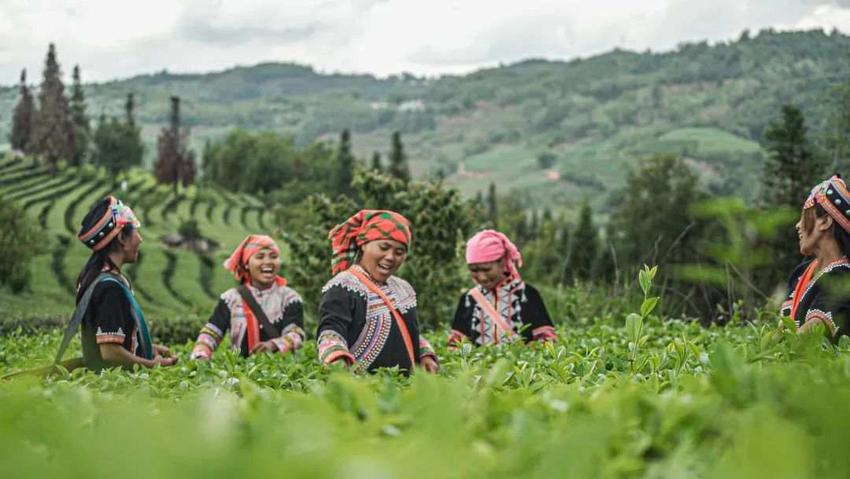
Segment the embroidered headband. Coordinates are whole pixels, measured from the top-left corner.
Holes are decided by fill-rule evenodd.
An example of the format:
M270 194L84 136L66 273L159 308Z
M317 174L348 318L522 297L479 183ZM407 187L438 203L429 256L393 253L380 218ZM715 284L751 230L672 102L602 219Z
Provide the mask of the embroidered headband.
M819 204L833 219L837 223L846 231L850 232L850 193L844 180L837 173L827 180L815 186L806 200L803 205L804 210L812 207Z
M138 229L141 225L131 208L113 196L108 196L109 205L101 218L92 227L78 235L79 240L86 246L96 252L102 249L112 241L125 226L130 225Z

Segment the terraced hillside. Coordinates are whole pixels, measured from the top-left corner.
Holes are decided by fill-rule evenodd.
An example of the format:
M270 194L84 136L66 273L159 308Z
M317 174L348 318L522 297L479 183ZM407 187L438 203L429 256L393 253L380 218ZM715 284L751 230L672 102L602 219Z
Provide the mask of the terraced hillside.
M193 186L182 190L175 196L170 187L157 184L149 172L141 170L130 171L125 190L104 174L90 169L67 168L55 174L27 159L0 159L0 194L21 204L44 232L40 253L32 265L33 280L30 290L19 296L0 290L0 315L27 316L60 316L70 314L73 308L74 281L90 253L76 238L80 221L90 205L106 194L115 194L132 206L142 221L143 244L140 262L126 271L133 280L138 299L147 315L154 319L209 314L219 293L232 285L232 279L220 264L246 234L254 232L271 233L272 217L256 199L243 195L236 195L217 189L200 189ZM204 255L182 248L170 248L163 245L159 237L177 231L182 221L191 218L196 220L203 235L219 242L220 246L213 254Z

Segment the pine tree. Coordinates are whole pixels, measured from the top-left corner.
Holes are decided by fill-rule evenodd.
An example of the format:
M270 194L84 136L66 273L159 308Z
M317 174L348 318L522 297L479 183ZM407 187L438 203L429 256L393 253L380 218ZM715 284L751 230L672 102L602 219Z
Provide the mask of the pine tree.
M389 173L394 177L398 178L406 182L410 182L410 172L400 133L395 131L392 136L392 148L390 156L390 161L388 169Z
M533 208L531 215L531 219L529 227L529 239L532 240L536 239L539 235L540 225L539 216L537 210Z
M135 125L135 106L133 93L128 93L125 105L125 114L124 133L125 153L126 157L125 164L128 168L135 166L142 166L144 151L144 146L141 136L141 128Z
M382 172L383 170L380 153L377 151L373 152L373 153L371 165L371 170L377 172Z
M781 118L770 123L765 132L766 146L768 157L764 167L764 191L763 198L769 207L783 206L798 210L812 186L823 180L826 173L826 162L815 156L807 138L807 129L803 115L798 108L785 104L782 108Z
M496 187L495 183L491 182L489 188L487 198L487 219L491 222L494 227L498 227L498 209L497 200Z
M34 103L32 94L26 83L26 70L24 69L21 73L19 90L20 94L20 98L13 112L12 129L10 136L10 142L12 149L22 152L31 152L31 147L34 111Z
M772 261L763 270L757 273L758 281L768 288L782 280L789 270L793 268L799 260L797 233L791 225L796 219L796 215L810 189L826 177L826 162L814 154L807 138L807 129L803 115L800 110L790 105L784 105L782 109L781 117L770 123L765 132L766 146L768 157L764 165L762 198L766 207L771 209L786 208L789 213L787 223L778 227L766 247L771 250Z
M188 134L180 129L180 97L171 97L171 106L170 125L162 129L158 138L158 158L155 168L155 174L159 183L172 183L176 194L178 183L186 186L194 181L196 170L194 154L187 152L186 146L188 139Z
M338 194L351 195L352 191L351 182L353 178L354 168L354 158L351 149L350 131L346 129L341 134L340 141L336 157L336 189Z
M88 153L88 147L91 135L90 123L86 113L86 107L84 93L82 88L79 65L76 65L73 70L73 80L71 101L70 106L74 127L76 142L76 148L72 164L77 165L82 164Z
M33 132L33 151L47 162L55 172L59 161L72 161L76 153L76 140L75 129L68 100L64 93L64 86L61 79L60 67L56 58L55 46L50 44L45 63L45 67L39 93L39 109L35 117Z
M134 108L135 110L134 93L128 93L127 98L125 104L125 121L127 125L131 126L135 126L135 119Z
M591 280L594 266L598 253L598 232L592 221L592 210L588 203L584 203L581 208L579 220L574 233L569 255L572 278L586 280Z

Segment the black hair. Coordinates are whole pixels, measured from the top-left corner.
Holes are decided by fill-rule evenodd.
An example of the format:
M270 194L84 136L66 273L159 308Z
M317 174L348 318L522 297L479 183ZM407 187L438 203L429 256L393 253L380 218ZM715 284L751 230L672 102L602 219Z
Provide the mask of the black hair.
M92 253L77 278L76 301L78 303L87 289L103 269L104 265L108 265L115 270L118 267L113 263L109 257L109 253L120 247L117 235L103 248ZM110 199L107 197L101 200L92 207L83 219L81 223L81 229L79 235L90 229L103 217L110 205ZM130 236L135 228L131 225L125 225L121 231L120 235L124 237Z
M842 254L846 256L850 256L850 232L846 231L838 222L834 221L832 227L834 240L835 239ZM807 217L804 213L803 226L808 233L811 233L814 227L814 220L811 216ZM820 218L828 215L828 213L820 204L816 204L814 208L814 215L818 218Z

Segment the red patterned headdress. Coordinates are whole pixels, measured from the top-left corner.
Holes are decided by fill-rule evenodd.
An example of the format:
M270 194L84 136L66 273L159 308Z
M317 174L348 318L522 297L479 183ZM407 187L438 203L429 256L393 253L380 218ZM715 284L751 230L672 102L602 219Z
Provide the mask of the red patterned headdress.
M354 262L360 246L371 241L389 239L397 241L409 247L413 244L410 223L405 217L398 213L386 210L361 210L343 223L336 226L328 233L333 252L332 267L332 274L347 270Z
M225 268L233 273L235 279L241 283L246 283L250 281L250 274L245 266L252 256L264 249L269 249L280 255L280 250L276 243L271 237L264 235L248 235L240 244L223 264ZM278 275L276 279L277 284L282 286L286 285L286 279Z

